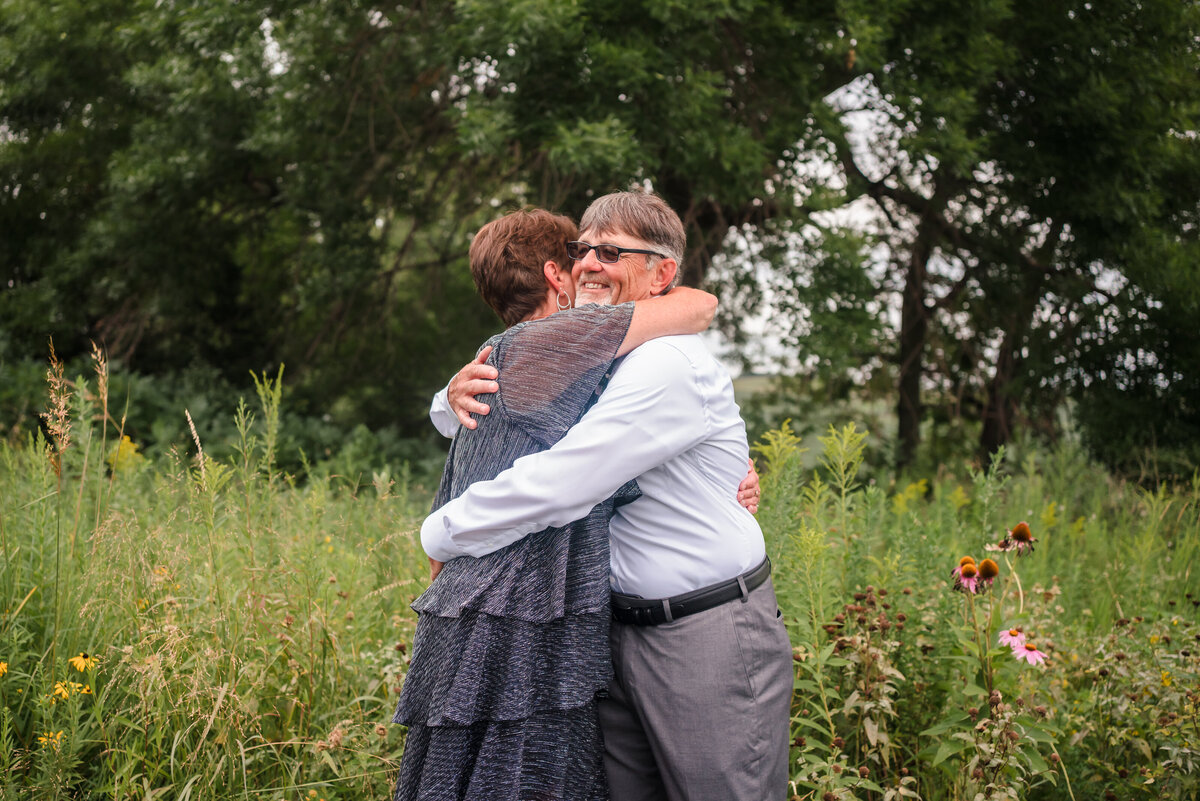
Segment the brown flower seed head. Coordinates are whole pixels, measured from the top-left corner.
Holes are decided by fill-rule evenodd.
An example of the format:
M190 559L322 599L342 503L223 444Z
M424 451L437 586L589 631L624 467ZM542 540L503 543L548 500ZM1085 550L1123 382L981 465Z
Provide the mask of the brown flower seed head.
M822 801L838 801L836 794L830 791L826 791L822 796Z
M972 778L978 780L982 779L984 774L981 768L977 767L972 771Z
M843 748L844 744L844 739L839 736L833 738L832 743L833 747L839 749Z
M1049 761L1056 764L1060 762L1060 756L1056 753L1052 753L1049 757Z
M959 561L959 566L960 568L967 564L975 564L974 558L970 556L963 556Z
M1023 521L1014 526L1009 535L1011 539L1019 543L1030 543L1033 539L1029 525Z
M1015 741L1019 739L1018 733L1012 730L1008 730L1006 733L1007 738L1011 741Z
M836 774L840 774L843 769L841 764L837 764L835 763L832 767L833 772Z
M972 562L961 565L960 572L961 577L965 579L975 578L978 574L978 567Z
M987 558L978 564L979 577L986 580L995 578L999 572L998 564L993 559Z
M858 770L859 778L867 778L870 774L870 770L868 766L861 766Z

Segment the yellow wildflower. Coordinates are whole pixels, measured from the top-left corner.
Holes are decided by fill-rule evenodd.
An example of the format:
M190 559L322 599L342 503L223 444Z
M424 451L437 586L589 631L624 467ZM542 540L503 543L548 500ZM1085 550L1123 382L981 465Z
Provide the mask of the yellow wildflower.
M67 699L70 697L70 691L69 684L64 681L57 681L50 696L54 701L58 698Z
M1162 684L1165 688L1171 686L1172 682L1172 677L1170 673L1166 671L1161 671L1161 678Z
M126 435L121 438L120 442L115 445L105 459L113 473L118 473L136 468L143 462L145 457L139 451L139 446Z
M0 661L0 678L7 674L8 670L8 663L4 661Z
M64 738L64 732L60 730L56 732L45 732L38 737L38 741L41 745L51 747L57 750Z
M91 656L86 652L82 652L75 657L71 657L68 661L78 671L82 673L95 667L97 661L95 657Z

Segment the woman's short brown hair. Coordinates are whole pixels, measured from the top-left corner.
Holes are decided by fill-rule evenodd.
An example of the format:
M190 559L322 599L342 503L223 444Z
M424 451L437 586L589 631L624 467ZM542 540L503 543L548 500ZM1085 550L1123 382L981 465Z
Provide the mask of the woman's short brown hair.
M562 269L569 269L570 263L565 250L566 242L578 238L578 228L570 218L540 209L513 212L485 225L477 232L469 251L470 270L480 294L508 326L524 320L542 304L547 288L543 267L546 261L555 261Z

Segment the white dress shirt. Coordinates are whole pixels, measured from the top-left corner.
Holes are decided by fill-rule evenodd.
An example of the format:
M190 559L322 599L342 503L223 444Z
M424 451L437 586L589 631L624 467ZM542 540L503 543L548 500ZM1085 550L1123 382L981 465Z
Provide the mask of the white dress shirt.
M457 432L461 424L451 407L448 400L448 394L449 384L434 396L430 409L430 418L437 431L447 438L453 438Z
M613 588L620 592L650 598L669 597L732 578L757 566L766 555L762 533L753 516L736 501L737 486L745 475L749 447L729 376L696 335L657 338L634 350L620 362L607 388L579 423L549 450L521 458L494 480L473 484L465 493L432 513L422 526L422 542L427 554L439 560L488 554L531 533L579 519L628 480L636 477L643 496L619 508L610 525Z

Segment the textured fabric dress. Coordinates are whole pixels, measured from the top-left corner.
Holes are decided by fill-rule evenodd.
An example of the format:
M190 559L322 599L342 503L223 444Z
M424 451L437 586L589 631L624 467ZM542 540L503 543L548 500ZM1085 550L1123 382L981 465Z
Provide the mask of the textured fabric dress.
M612 673L608 641L610 609L608 522L616 505L634 500L639 494L632 481L578 522L536 533L482 558L462 557L450 561L413 607L419 614L411 661L394 720L409 727L395 794L397 801L501 800L506 801L587 801L607 799L596 705L597 693L606 688ZM600 389L632 318L633 304L608 307L591 305L513 327L488 342L495 346L488 360L500 371L500 392L485 399L493 407L474 430L460 429L451 447L433 509L462 493L472 482L494 478L520 457L550 447L577 421Z

